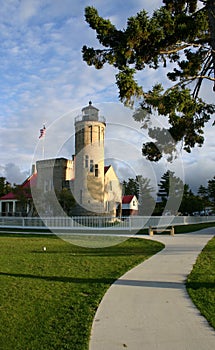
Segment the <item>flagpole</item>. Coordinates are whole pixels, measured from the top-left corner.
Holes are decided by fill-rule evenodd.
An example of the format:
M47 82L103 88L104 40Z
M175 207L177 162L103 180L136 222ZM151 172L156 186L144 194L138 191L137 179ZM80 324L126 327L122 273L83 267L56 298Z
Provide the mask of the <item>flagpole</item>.
M40 134L39 139L43 139L42 142L42 158L44 161L45 157L45 141L46 129L45 125L42 126L44 127L40 129Z
M43 137L42 143L43 141L42 148L42 158L44 161L45 157L45 134Z

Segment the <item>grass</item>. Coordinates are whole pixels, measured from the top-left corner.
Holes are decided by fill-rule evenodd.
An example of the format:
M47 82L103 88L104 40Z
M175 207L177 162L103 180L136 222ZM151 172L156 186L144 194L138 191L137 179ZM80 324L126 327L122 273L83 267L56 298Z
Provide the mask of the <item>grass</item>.
M186 225L176 226L175 229L175 233L186 233L193 232L207 228L213 227L215 226L215 222L207 222L209 223L204 223L196 224Z
M161 243L147 240L131 239L117 245L100 249L92 249L75 246L64 241L53 235L20 235L6 233L0 235L0 350L62 350L66 349L79 350L87 350L91 326L95 312L105 292L113 281L137 264L164 248ZM47 246L47 252L43 251L43 246Z
M111 283L125 272L145 259L162 249L163 245L154 241L134 239L128 240L118 245L100 249L89 249L75 246L64 241L53 235L38 235L32 234L27 235L4 233L0 233L0 350L53 350L58 349L87 350L92 321L96 310L105 292ZM211 325L215 328L215 295L214 291L215 283L215 237L208 244L198 258L193 270L187 280L187 290L193 301ZM175 228L177 233L188 232L215 225L205 224L193 225ZM47 246L47 252L42 251L43 246Z
M192 271L191 272L187 279L186 285L188 293L194 303L200 311L205 317L213 328L215 328L215 237L210 240L201 253L198 257Z
M187 225L183 225L175 226L175 234L185 233L194 232L203 229L215 226L215 222L209 222L207 223L193 224ZM148 229L142 229L136 234L148 234ZM166 234L168 235L170 234L164 231L162 234ZM157 233L153 234L156 235L156 234Z

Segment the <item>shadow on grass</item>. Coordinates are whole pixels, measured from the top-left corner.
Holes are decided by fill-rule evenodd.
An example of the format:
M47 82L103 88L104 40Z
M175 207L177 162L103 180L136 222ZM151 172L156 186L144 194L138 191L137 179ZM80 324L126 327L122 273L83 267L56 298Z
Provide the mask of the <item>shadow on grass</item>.
M186 288L189 289L196 290L205 288L206 289L215 289L215 282L187 282L186 284Z
M54 282L73 283L81 284L88 283L92 283L90 284L97 283L107 284L109 285L115 283L116 285L125 286L147 287L154 288L182 289L186 288L184 283L177 282L161 281L150 281L140 280L118 279L118 280L111 278L80 278L76 277L54 276L40 276L29 274L18 274L12 273L0 272L0 276L4 276L20 278L32 279L36 279ZM207 288L207 289L215 287L215 283L206 282L202 283L195 282L193 283L187 283L186 286L188 288L196 289L203 288Z
M36 279L54 282L73 283L97 283L112 284L115 280L116 279L106 278L79 278L75 277L57 276L43 276L28 274L21 274L0 272L0 276L4 276L20 278L32 279Z
M46 251L45 253L42 249L40 250L32 250L31 253L36 254L47 254L45 255L52 254L65 254L75 256L93 256L97 257L114 256L142 256L146 258L147 258L159 252L159 250L157 249L148 248L138 249L140 250L134 249L135 250L130 249L130 250L125 248L125 249L121 248L113 250L106 250L105 252L105 248L101 249L85 250L87 251L81 250L70 251L62 250L50 250L49 251L48 246ZM159 249L162 250L163 246Z

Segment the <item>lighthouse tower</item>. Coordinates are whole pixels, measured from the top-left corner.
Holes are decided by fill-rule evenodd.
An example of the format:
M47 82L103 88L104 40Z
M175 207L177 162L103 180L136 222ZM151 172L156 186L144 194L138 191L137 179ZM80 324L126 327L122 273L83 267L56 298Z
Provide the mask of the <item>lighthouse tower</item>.
M83 209L83 213L91 213L100 214L104 213L104 139L106 123L103 117L99 116L99 110L93 106L91 100L88 105L82 109L82 115L75 118L75 171L74 194L77 204L78 202L79 207Z

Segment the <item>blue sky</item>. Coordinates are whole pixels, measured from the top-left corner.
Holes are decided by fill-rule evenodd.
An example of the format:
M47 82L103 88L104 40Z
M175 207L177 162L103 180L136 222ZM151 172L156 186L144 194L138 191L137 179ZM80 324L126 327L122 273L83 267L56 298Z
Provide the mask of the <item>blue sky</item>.
M89 5L96 7L102 16L110 19L118 27L122 28L126 26L127 18L144 8L150 12L161 4L160 0L149 1L145 0L91 0L0 0L1 15L0 24L0 55L1 59L0 100L0 175L6 176L9 181L19 183L29 174L32 163L40 154L38 142L39 130L45 122L48 134L52 135L47 148L47 157L54 156L52 149L56 149L59 156L72 156L72 141L66 146L68 140L74 133L74 116L80 113L82 107L92 100L94 105L99 107L109 123L115 124L122 140L128 135L128 130L136 129L136 134L131 137L137 138L136 147L140 149L138 155L132 154L131 159L135 157L139 160L141 156L140 151L142 140L140 125L134 123L131 116L132 112L124 108L118 101L118 92L115 83L115 70L107 65L99 72L82 61L81 49L83 45L97 46L95 34L84 20L84 8ZM201 183L215 175L214 162L214 143L213 132L209 126L206 133L206 143L204 147L197 149L190 155L182 155L186 182ZM146 87L162 78L161 72L147 72L141 79ZM206 85L204 92L210 100L215 99ZM162 164L160 169L165 169L166 165ZM144 163L144 167L153 167ZM64 153L59 150L67 149ZM195 172L196 178L192 179ZM67 150L71 146L71 152Z

